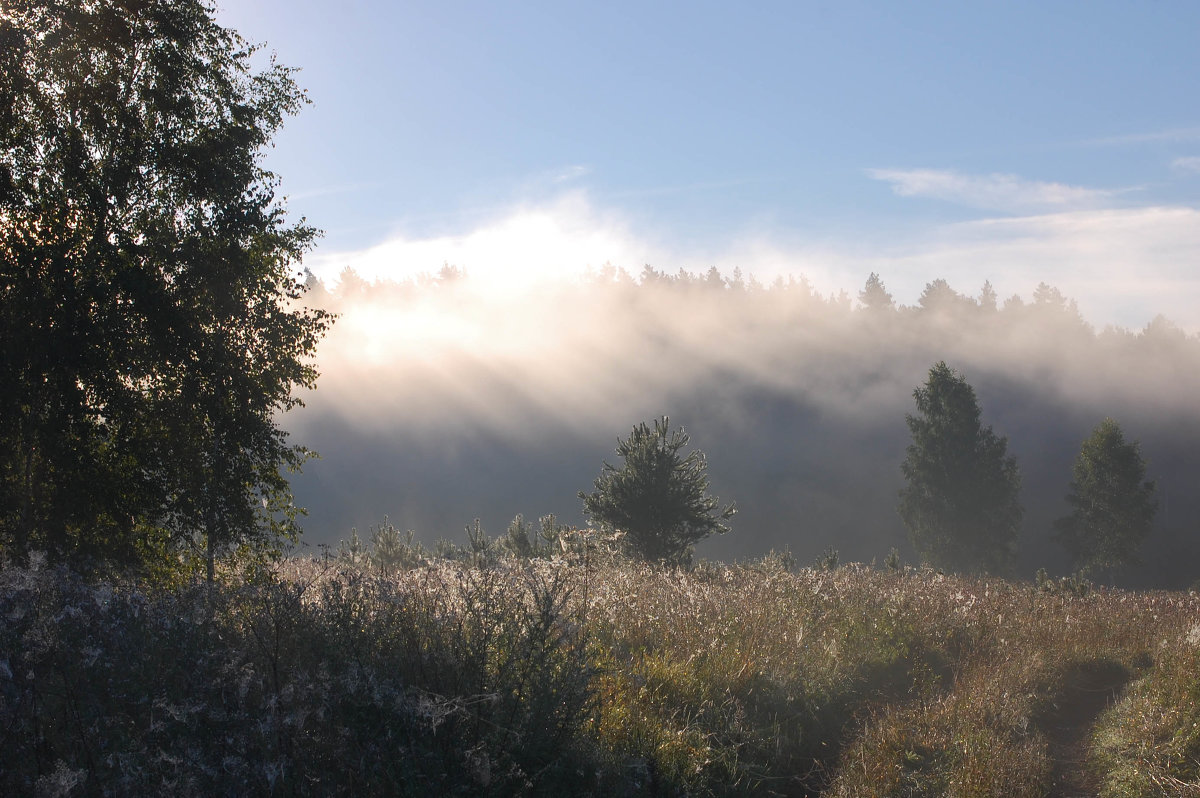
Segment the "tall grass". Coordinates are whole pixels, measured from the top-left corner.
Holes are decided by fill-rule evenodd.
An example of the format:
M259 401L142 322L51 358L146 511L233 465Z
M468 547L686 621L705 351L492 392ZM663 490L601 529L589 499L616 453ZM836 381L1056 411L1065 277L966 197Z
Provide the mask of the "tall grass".
M91 583L61 569L5 565L0 575L0 794L190 794L1043 796L1080 788L1115 797L1200 793L1200 598L1192 594L1090 590L1045 580L1039 585L957 578L926 571L845 565L796 570L786 558L667 571L623 559L580 540L550 557L476 556L456 561L422 555L403 568L297 558L251 580L230 574L218 584L160 588L117 581Z
M63 570L5 567L0 578L0 693L0 792L7 794L335 794L430 795L569 791L589 775L589 750L577 744L593 704L593 667L583 631L563 614L572 587L556 573L430 567L389 579L311 562L255 584L234 582L157 592L134 585L89 585Z

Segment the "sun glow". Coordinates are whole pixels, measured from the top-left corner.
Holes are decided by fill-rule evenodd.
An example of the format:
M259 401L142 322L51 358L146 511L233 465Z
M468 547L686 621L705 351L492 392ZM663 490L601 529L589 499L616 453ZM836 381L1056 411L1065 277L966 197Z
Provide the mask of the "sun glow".
M589 269L598 269L606 263L637 264L652 262L660 264L665 257L632 234L622 218L596 210L581 193L567 193L546 206L506 208L503 215L462 234L422 238L399 235L361 252L315 255L305 261L320 278L331 281L348 263L363 279L400 281L436 273L446 264L464 270L475 284L485 284L490 294L519 294L547 282L576 279Z
M461 314L450 314L432 307L419 305L400 310L382 305L362 304L340 318L333 334L341 356L373 364L395 363L398 351L406 353L406 357L434 360L448 353L478 351L486 342L484 326Z

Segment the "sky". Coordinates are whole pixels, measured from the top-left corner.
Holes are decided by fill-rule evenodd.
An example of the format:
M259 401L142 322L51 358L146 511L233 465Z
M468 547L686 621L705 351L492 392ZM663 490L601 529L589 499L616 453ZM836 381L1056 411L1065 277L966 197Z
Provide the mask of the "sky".
M218 19L293 68L312 102L280 132L264 162L280 176L289 211L326 231L304 264L330 284L347 265L367 278L401 278L452 264L501 287L518 287L612 263L637 274L645 263L667 271L741 270L763 279L802 274L824 292L857 292L874 271L901 303L914 304L925 284L940 277L969 295L989 280L1001 296L1029 296L1042 280L1075 299L1090 322L1140 328L1161 312L1189 331L1200 332L1200 51L1200 2L778 2L732 3L395 2L382 0L218 0Z

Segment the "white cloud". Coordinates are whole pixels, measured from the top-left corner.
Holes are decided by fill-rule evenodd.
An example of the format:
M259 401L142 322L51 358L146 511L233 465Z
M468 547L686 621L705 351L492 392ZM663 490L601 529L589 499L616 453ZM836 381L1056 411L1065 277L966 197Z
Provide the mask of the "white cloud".
M1132 134L1108 137L1092 140L1086 143L1100 146L1125 145L1161 142L1174 142L1200 140L1200 127L1192 127L1190 128L1176 128L1153 132Z
M1200 173L1200 156L1190 156L1175 159L1171 164L1173 168L1179 171Z
M399 237L359 252L313 254L306 264L331 284L345 265L353 266L363 277L400 279L422 273L435 273L445 262L460 267L495 291L521 291L548 280L574 277L587 269L610 263L637 275L645 263L670 273L682 268L698 272L715 265L728 276L736 266L766 282L780 275L805 275L823 295L843 290L855 295L871 271L879 273L899 303L914 304L927 282L943 277L959 292L975 294L986 278L1003 298L1017 293L1028 299L1039 282L1048 282L1076 301L1090 322L1140 328L1161 312L1189 331L1200 331L1200 209L1179 206L1126 209L1090 209L986 219L916 231L902 239L874 246L855 240L813 242L784 239L775 234L731 239L729 246L716 250L699 250L680 243L660 244L638 234L622 214L596 208L582 192L574 192L546 205L520 207L462 234L425 239Z
M1059 183L1032 181L1011 174L968 175L949 170L927 169L868 169L867 174L874 179L890 183L895 193L901 196L933 198L978 208L1008 212L1020 213L1095 207L1120 192L1080 187Z
M557 172L552 179L553 183L563 183L579 179L590 174L591 170L589 167L582 165L571 165Z
M1200 271L1200 210L1179 206L1081 211L1016 218L982 220L944 227L900 250L872 260L881 275L894 274L898 289L906 279L909 287L897 291L897 300L912 302L912 290L935 277L944 277L959 291L974 292L989 278L1002 297L1017 293L1028 299L1037 283L1045 281L1078 301L1084 316L1097 325L1112 323L1139 329L1160 312L1190 331L1200 331Z
M668 255L634 236L619 215L597 211L582 192L571 192L544 206L519 206L462 234L422 239L396 237L362 251L316 254L305 262L323 280L332 280L348 265L366 279L403 279L425 273L436 273L445 263L463 269L474 279L492 284L498 290L502 288L520 289L537 282L576 275L589 267L598 268L609 262L640 270L640 264L664 262Z

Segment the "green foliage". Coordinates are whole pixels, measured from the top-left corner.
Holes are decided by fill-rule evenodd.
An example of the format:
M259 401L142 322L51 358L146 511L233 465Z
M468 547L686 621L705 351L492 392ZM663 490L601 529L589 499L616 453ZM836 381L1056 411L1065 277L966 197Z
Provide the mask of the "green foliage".
M351 529L348 539L339 541L336 557L340 565L362 568L374 567L382 574L389 575L418 567L426 561L426 553L422 545L415 540L415 532L409 529L403 536L385 515L382 524L371 528L370 538L365 544L355 528Z
M795 555L788 548L781 551L772 549L758 561L766 570L778 569L787 572L795 572L798 567L798 561ZM704 560L696 564L695 569L699 569L712 566Z
M510 523L503 538L500 539L499 544L508 555L520 559L528 559L539 553L531 525L525 522L523 515L517 514Z
M1154 482L1145 481L1146 466L1136 442L1127 443L1117 422L1109 418L1103 421L1083 443L1073 467L1073 478L1067 498L1073 512L1055 522L1057 540L1069 550L1082 574L1108 571L1137 561L1137 548L1149 533L1157 507Z
M693 571L666 571L627 564L601 570L593 612L599 641L612 658L602 672L602 698L597 724L602 745L642 765L631 774L647 794L734 795L816 795L828 777L852 718L869 696L895 691L906 694L916 681L910 664L926 661L927 645L901 613L880 613L882 593L843 591L861 575L848 569L789 572L787 558L777 556L736 568L712 564Z
M371 547L368 557L371 564L385 574L391 574L399 570L409 570L422 564L425 558L423 548L420 543L414 540L415 534L414 530L409 530L402 536L397 528L391 525L385 515L382 524L372 530Z
M635 555L647 561L680 564L688 561L695 543L715 533L722 534L728 531L727 521L737 512L733 503L720 508L718 499L708 496L707 462L702 451L691 451L685 458L680 451L689 444L689 437L683 429L671 430L668 417L655 420L653 430L645 422L635 426L628 440L618 440L617 454L623 458L624 466L617 468L605 462L600 476L595 481L593 494L580 493L586 514L603 529L625 533L625 543Z
M927 383L914 391L917 415L905 415L913 439L901 468L907 484L900 492L899 512L908 530L910 540L926 562L939 568L967 572L1002 573L1010 571L1022 515L1018 498L1020 479L1015 459L1006 454L1007 441L980 424L980 410L974 391L962 376L941 361L931 369Z
M1181 640L1173 640L1162 656L1162 663L1132 685L1126 695L1102 718L1096 730L1091 764L1104 776L1099 794L1103 798L1149 798L1166 795L1194 798L1200 793L1200 631L1194 625Z
M476 518L473 522L465 527L468 540L469 561L476 565L486 565L492 563L498 554L498 544L490 538L482 526L480 519Z
M570 527L559 523L555 514L548 514L539 518L539 527L538 534L539 542L537 546L538 550L544 552L552 552L556 549L560 549L565 545L564 538L571 531Z
M1056 579L1051 577L1045 568L1039 568L1035 574L1034 589L1044 593L1082 597L1086 596L1091 590L1094 585L1079 572Z
M348 540L339 541L337 556L340 561L344 563L353 565L362 562L365 556L364 546L356 528L352 528Z
M33 2L0 4L0 414L0 550L20 558L42 548L55 558L159 568L196 550L212 557L246 544L269 549L299 533L286 475L309 456L277 426L278 414L298 403L291 390L313 386L317 372L307 361L330 321L328 314L298 306L304 287L294 267L317 233L304 223L289 226L274 193L278 180L261 166L260 157L284 119L307 102L288 69L273 63L259 73L250 69L254 48L213 20L214 8L199 0Z

